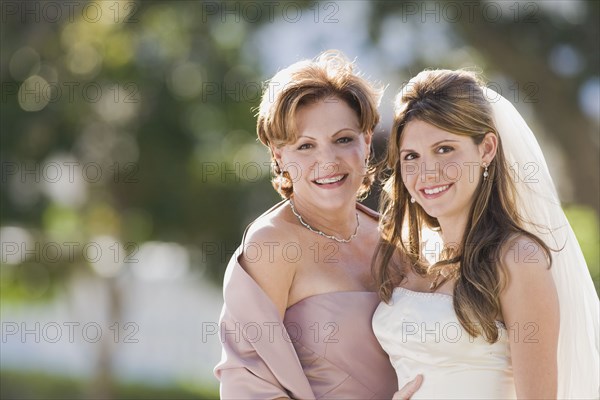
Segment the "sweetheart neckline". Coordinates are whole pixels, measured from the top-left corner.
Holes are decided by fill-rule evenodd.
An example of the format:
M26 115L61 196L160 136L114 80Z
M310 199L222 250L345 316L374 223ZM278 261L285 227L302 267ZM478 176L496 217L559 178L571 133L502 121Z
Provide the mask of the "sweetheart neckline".
M419 296L428 297L435 297L439 296L443 298L445 298L449 300L452 300L454 296L446 293L438 292L424 292L416 291L404 288L405 287L397 287L392 291L396 292L396 290L404 291L406 294Z
M452 301L454 296L445 293L437 292L423 292L415 291L401 287L396 287L393 291L394 294L398 290L402 291L406 294L410 296L421 297L437 297ZM506 326L504 322L499 320L495 320L494 322L499 329L507 330Z
M306 297L287 307L286 311L290 309L300 303L313 298L318 297L329 295L352 294L356 293L357 294L372 294L377 295L377 292L356 290L355 291L351 290L348 290L344 291L335 291L331 292L319 293L312 295Z

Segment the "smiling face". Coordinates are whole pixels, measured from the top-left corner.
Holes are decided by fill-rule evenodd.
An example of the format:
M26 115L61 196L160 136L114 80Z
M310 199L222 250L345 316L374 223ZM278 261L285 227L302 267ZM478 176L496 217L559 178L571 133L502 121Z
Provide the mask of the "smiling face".
M366 173L365 159L368 158L371 135L362 133L357 115L343 100L330 97L300 107L296 112L297 141L272 150L281 169L288 172L292 180L295 196L323 208L336 208L354 199Z
M472 205L475 193L482 178L483 163L489 164L493 156L495 145L495 136L489 133L479 145L469 136L453 134L428 123L418 120L409 121L403 130L400 146L400 161L403 182L411 196L418 202L428 215L440 219L452 220L458 218L466 218Z

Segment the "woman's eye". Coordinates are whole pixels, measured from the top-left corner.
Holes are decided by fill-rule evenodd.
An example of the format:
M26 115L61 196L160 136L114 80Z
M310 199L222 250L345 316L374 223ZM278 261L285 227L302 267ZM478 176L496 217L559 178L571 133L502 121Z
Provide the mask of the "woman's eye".
M437 152L441 154L444 154L452 151L453 149L452 147L448 146L442 146L440 147L439 147Z
M298 148L298 150L302 150L309 149L312 145L308 143L307 143L300 145Z
M352 141L353 139L349 137L343 137L337 140L340 143L348 143Z
M417 154L415 153L410 153L408 154L404 157L405 162L406 161L408 161L413 160L417 158Z

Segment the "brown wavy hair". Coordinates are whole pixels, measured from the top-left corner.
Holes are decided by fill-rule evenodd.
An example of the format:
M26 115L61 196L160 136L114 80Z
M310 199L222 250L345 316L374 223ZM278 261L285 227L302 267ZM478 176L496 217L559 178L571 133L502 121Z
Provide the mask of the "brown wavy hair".
M300 61L278 72L266 85L258 111L257 126L257 134L260 141L269 148L274 176L272 180L273 186L283 198L289 198L293 192L292 180L287 172L281 170L274 157L271 146L280 147L286 144L293 143L297 140L296 113L301 106L330 97L338 98L346 102L358 117L361 131L365 134L372 134L380 118L378 107L384 88L371 83L354 71L354 63L348 60L342 52L335 50L329 50L322 53L313 60ZM374 178L375 167L373 165L368 171L358 192L358 197L366 194L370 188Z
M373 269L381 300L389 302L394 287L399 286L406 276L403 268L410 267L418 275L434 274L449 266L456 267L456 272L450 277L456 279L453 297L454 309L461 324L472 337L482 335L489 343L498 341L498 330L494 321L501 311L499 296L507 277L501 266L501 248L517 233L530 238L540 246L551 261L549 249L541 239L523 229L523 218L518 214L515 202L515 189L503 151L500 138L494 125L492 109L484 94L484 83L474 72L463 70L426 70L411 79L398 94L394 106L394 121L386 155L378 166L383 185L380 201L380 224L382 236L375 253ZM480 144L488 132L497 136L498 148L495 158L490 164L488 179L480 179L461 242L453 248L443 248L441 260L429 266L423 255L422 232L424 228L439 230L440 226L437 219L428 215L419 204L410 202L410 195L403 183L399 150L405 125L414 120L420 120L454 134L471 137L475 144Z

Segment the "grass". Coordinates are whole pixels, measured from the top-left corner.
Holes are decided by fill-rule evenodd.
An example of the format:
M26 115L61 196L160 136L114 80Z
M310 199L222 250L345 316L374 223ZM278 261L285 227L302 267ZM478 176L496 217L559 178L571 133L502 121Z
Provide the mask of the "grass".
M32 400L37 399L41 400L58 399L64 400L71 399L98 399L92 393L91 385L89 381L36 372L23 372L3 369L0 373L0 399L22 399ZM170 400L204 399L208 400L219 399L219 392L211 389L180 387L176 386L168 387L157 387L145 384L121 382L115 382L112 399Z

